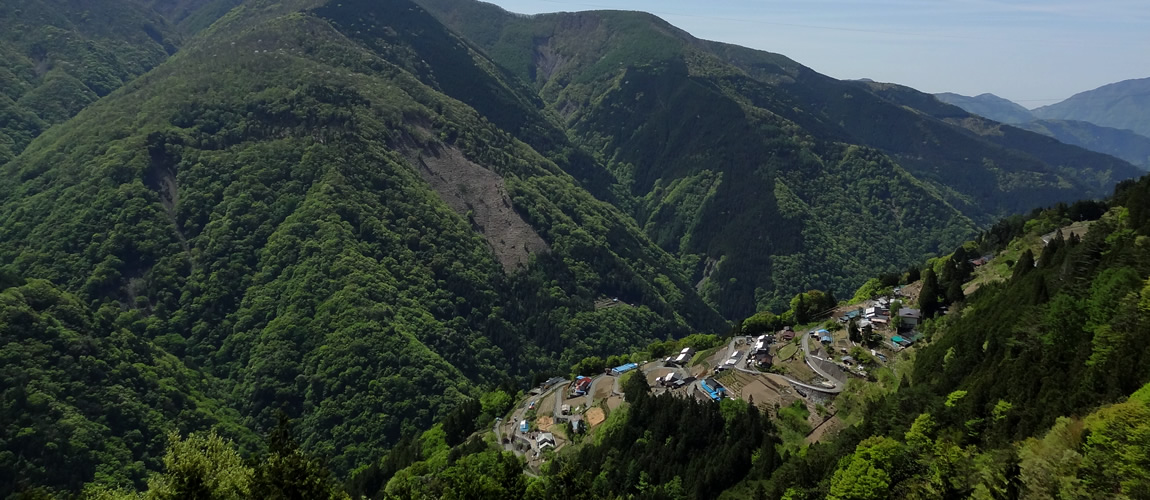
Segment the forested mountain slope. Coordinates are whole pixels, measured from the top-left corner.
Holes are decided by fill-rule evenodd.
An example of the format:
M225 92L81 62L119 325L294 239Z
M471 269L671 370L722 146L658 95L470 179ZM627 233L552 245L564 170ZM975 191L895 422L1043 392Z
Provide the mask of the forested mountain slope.
M0 496L7 498L12 492L47 484L77 492L85 482L95 480L111 484L142 484L150 472L159 469L169 430L192 431L214 427L249 451L258 445L251 431L238 425L237 412L220 405L217 381L185 366L176 356L157 348L144 334L149 321L138 313L121 314L115 306L106 306L93 313L75 296L39 279L23 283L10 275L0 278L0 395L0 471L6 479L0 486Z
M236 422L259 433L268 428L280 409L298 420L305 448L325 456L340 474L376 456L402 434L423 428L479 389L567 366L587 355L618 352L655 339L727 328L719 316L702 302L671 256L652 243L626 215L592 196L558 166L468 105L441 93L447 71L466 69L467 86L494 91L510 87L498 69L407 1L253 3L229 14L169 61L37 138L17 158L0 168L0 263L11 265L27 278L46 279L78 296L78 302L131 323L135 335L211 378L220 404L237 410ZM422 67L449 51L426 41L454 44L471 66ZM94 478L86 468L44 478L44 484L62 488ZM151 448L131 447L111 463L150 462ZM618 297L617 307L596 309L596 299ZM53 463L27 456L33 467L47 468ZM97 429L102 440L116 431Z
M91 103L166 60L183 43L185 32L177 27L170 15L183 19L198 12L209 0L164 1L120 0L83 1L79 0L15 0L0 3L0 98L0 164L9 160L49 126L66 120ZM209 16L199 24L215 20Z
M467 35L459 36L411 0L105 0L95 3L48 0L3 4L1 13L79 49L38 56L35 37L0 34L10 55L2 81L20 93L5 110L20 116L0 164L0 331L5 419L0 427L0 478L0 497L19 492L68 494L89 481L141 490L170 432L215 431L238 442L239 455L214 438L171 439L167 456L230 457L225 465L250 476L271 468L245 466L238 456L255 457L281 412L295 421L305 451L323 458L339 477L377 461L400 437L453 430L435 456L462 473L446 479L470 488L492 473L524 494L713 494L738 478L765 479L780 465L773 426L750 407L642 400L642 418L612 423L620 432L581 455L606 481L568 470L526 485L515 458L495 452L470 462L474 398L499 385L511 394L531 380L563 372L585 357L634 352L635 347L696 332L729 332L728 319L784 303L800 289L851 290L865 278L953 247L996 217L1060 199L1099 195L1133 171L1127 164L1015 129L999 135L991 122L934 115L910 93L824 77L781 56L698 40L644 13L589 13L518 17L479 3L437 4L436 14ZM1134 260L1141 209L1129 204L1105 244ZM641 492L639 466L612 471L612 459L649 464L664 456L677 460L650 476L669 483ZM706 422L710 463L674 440L676 430ZM1120 394L1114 390L1048 406L1058 411L1090 408ZM445 485L413 474L410 491ZM50 66L66 92L35 72ZM1118 355L1099 362L1144 362ZM294 454L271 449L272 462ZM51 120L35 113L64 109ZM39 91L44 99L21 109Z
M1150 138L1128 130L1100 126L1089 122L1073 120L1036 120L1031 122L1015 125L1015 126L1055 138L1061 142L1110 155L1150 171Z
M780 468L762 485L777 495L790 489L791 498L951 498L1145 498L1150 476L1146 423L1148 382L1147 301L1150 258L1144 243L1150 228L1150 177L1118 186L1110 210L1081 237L1064 238L1060 231L1037 255L1025 250L1004 282L984 286L945 316L924 327L931 342L916 354L913 368L897 391L871 404L860 426L846 432L828 446L818 446ZM1032 236L1066 223L1077 207L1061 206L1028 220L1004 221L984 236L984 243L1017 236Z
M529 82L576 142L597 156L616 177L621 198L631 197L630 211L656 243L680 256L708 300L729 317L741 317L763 308L777 308L797 291L812 288L854 290L869 272L892 269L961 240L977 225L1045 203L1104 195L1117 180L1137 175L1132 165L1100 155L1075 157L1056 162L1039 156L1050 143L1030 144L1043 137L1029 133L1022 140L994 141L887 100L865 85L828 78L779 55L696 39L649 14L609 11L516 16L486 3L425 0L421 3L516 75Z

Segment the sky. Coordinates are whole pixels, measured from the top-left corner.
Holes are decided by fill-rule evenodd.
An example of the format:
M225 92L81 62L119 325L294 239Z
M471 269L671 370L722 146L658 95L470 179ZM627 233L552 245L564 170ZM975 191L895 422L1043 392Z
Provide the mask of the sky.
M1058 102L1074 94L1121 80L1150 77L1150 0L707 0L487 0L513 12L529 14L548 12L608 9L648 11L700 38L725 42L782 54L821 73L840 79L864 78L907 85L928 93L954 92L970 96L989 92L1031 108Z

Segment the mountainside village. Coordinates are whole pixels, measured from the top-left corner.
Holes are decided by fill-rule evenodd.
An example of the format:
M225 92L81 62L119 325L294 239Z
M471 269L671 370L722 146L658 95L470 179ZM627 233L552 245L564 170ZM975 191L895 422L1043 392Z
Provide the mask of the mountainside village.
M918 329L923 317L920 310L901 305L915 303L921 283L895 288L892 294L836 308L821 322L798 329L788 326L769 334L735 336L719 346L701 350L686 346L669 356L653 360L640 360L605 369L603 373L551 378L529 392L506 418L497 420L493 432L504 448L526 457L529 467L535 470L552 454L593 434L624 401L621 385L625 377L644 376L653 393L717 402L727 399L742 399L775 417L782 408L798 408L806 415L809 428L804 437L806 443L814 443L843 425L836 417L835 397L846 389L849 381L874 382L876 370L892 366L902 351L912 347L922 336Z

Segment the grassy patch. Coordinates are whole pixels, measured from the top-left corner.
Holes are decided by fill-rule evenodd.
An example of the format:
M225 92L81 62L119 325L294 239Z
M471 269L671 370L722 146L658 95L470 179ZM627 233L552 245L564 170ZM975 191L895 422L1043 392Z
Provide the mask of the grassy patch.
M802 448L806 437L812 430L808 421L810 413L803 401L797 400L790 405L780 408L777 414L780 434L783 442L783 454L796 453Z
M875 401L885 395L897 390L901 376L910 373L914 363L915 349L908 349L899 354L890 364L876 369L871 372L877 378L877 382L869 382L852 378L848 382L843 392L836 398L835 405L840 411L836 414L847 426L855 424L861 418L867 403Z
M799 345L791 343L783 347L778 351L777 357L781 360L788 360L795 356L795 355L799 350Z
M702 364L705 364L705 360L714 354L720 349L724 347L724 345L719 345L703 351L701 351L695 354L691 361L690 366L694 366Z

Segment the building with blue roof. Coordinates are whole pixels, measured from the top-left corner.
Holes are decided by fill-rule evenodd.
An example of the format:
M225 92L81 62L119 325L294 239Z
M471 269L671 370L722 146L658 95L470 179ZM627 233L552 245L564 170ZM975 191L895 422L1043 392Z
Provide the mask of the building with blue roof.
M635 369L638 368L638 364L634 363L629 363L613 368L610 373L617 376Z
M725 389L711 378L706 380L700 380L699 383L700 388L714 401L720 401L725 394ZM714 387L710 384L708 384L708 380L710 380Z

